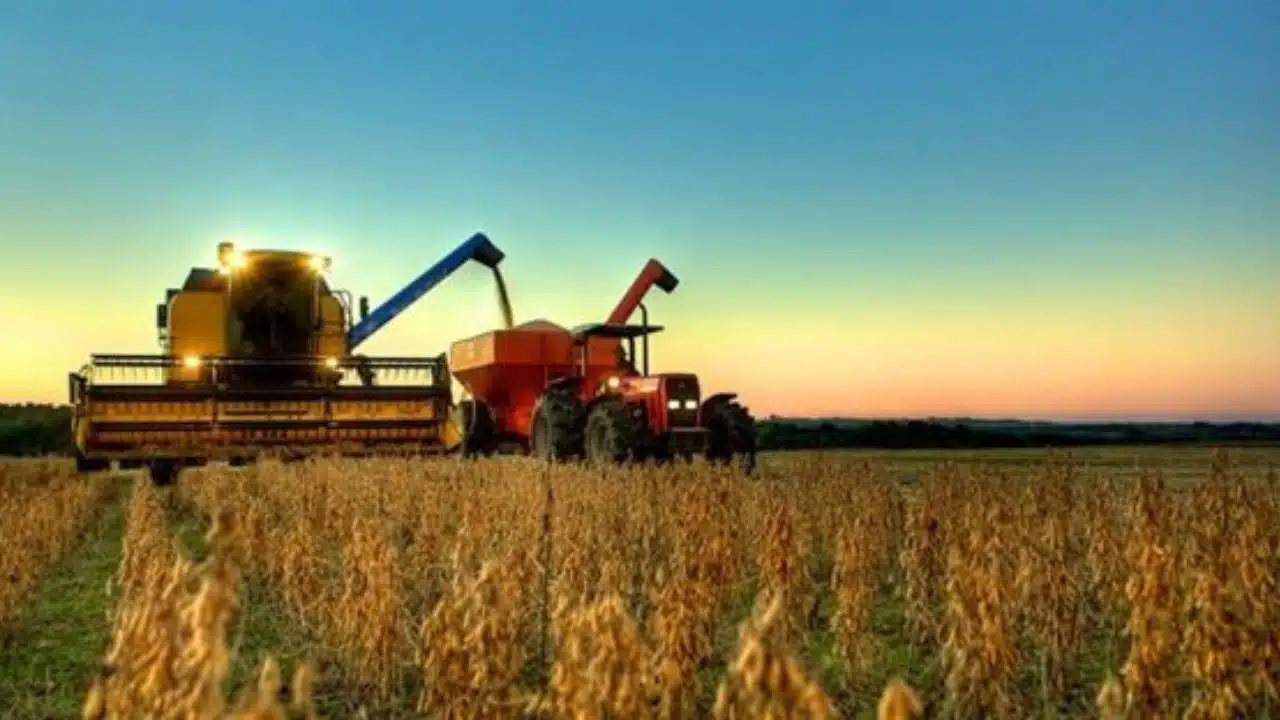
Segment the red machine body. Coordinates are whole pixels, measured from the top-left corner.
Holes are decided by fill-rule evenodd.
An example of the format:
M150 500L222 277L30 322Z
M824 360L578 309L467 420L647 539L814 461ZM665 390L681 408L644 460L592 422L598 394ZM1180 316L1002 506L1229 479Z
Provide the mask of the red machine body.
M547 459L566 460L582 456L595 461L664 460L701 454L711 460L727 462L737 456L748 471L755 466L754 422L729 392L703 399L697 375L690 373L649 374L648 337L663 328L649 325L643 299L654 285L671 293L679 282L660 262L651 259L604 322L570 329L542 320L489 332L454 343L450 349L450 370L474 399L459 403L457 422L462 433L464 454L490 454L506 443ZM638 307L644 320L637 326L626 322Z

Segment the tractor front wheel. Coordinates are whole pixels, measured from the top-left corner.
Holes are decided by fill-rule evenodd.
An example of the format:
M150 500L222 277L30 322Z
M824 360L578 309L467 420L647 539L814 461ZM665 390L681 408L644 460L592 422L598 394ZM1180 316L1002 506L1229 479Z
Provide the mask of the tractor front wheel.
M736 402L730 401L714 405L704 410L708 435L705 457L709 462L727 465L736 461L739 468L746 474L751 474L755 470L756 448L754 420L744 407Z
M644 426L631 407L619 400L607 399L599 402L591 410L587 419L585 436L585 448L588 461L597 464L613 464L644 460L643 446Z
M541 459L555 461L568 461L581 454L582 444L581 424L582 408L571 392L553 389L543 395L533 415L531 426L530 447L531 454Z

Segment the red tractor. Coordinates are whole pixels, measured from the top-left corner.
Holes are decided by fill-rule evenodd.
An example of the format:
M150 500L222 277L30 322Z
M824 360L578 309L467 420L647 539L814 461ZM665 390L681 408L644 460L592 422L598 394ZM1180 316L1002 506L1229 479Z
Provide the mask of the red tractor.
M503 446L513 446L538 457L560 461L582 458L595 463L620 463L647 460L691 459L697 453L718 464L735 462L748 473L754 469L756 454L754 420L731 392L703 397L697 376L691 373L649 373L649 336L663 328L650 325L643 299L653 285L670 293L679 282L659 261L650 260L605 322L568 329L545 321L535 321L508 329L491 331L453 344L450 349L450 370L472 397L457 404L455 420L461 431L464 455L491 454ZM626 322L638 307L643 321L638 326Z

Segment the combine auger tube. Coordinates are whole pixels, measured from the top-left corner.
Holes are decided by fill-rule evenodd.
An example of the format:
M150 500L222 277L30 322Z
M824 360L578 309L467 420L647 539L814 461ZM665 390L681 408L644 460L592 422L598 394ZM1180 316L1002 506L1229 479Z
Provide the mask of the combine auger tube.
M504 253L493 244L484 233L476 233L435 264L423 272L375 309L364 316L347 334L348 351L352 352L385 326L398 315L441 283L468 262L476 261L492 269L497 274L499 265L505 257Z

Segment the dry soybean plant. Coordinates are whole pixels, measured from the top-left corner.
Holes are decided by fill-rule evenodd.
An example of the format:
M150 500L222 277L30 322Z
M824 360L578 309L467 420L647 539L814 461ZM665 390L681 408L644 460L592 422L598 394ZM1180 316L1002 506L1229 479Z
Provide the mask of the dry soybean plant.
M226 637L239 605L238 595L243 548L232 513L218 514L206 535L209 557L198 563L185 556L172 540L154 490L143 480L135 488L120 572L122 592L114 617L111 639L99 674L88 691L81 715L87 720L110 720L140 717L198 720L301 717L316 717L310 698L312 667L300 663L290 688L292 699L288 707L281 703L281 671L274 658L266 658L257 682L233 702L223 694L232 660Z
M49 460L31 461L0 461L0 542L0 635L3 623L16 609L18 605L38 584L46 571L74 546L81 532L98 515L108 494L108 479L100 475L84 479L77 477L69 463Z
M904 483L889 461L830 454L768 457L757 479L703 464L611 469L542 464L531 459L319 460L193 470L178 487L178 504L140 485L131 503L108 676L95 687L89 705L120 717L130 707L219 718L245 708L273 717L269 689L283 671L270 660L239 706L223 697L229 624L246 597L267 604L321 663L321 713L333 717L764 717L1170 717L1264 716L1276 703L1280 616L1274 603L1280 559L1280 488L1272 475L1218 458L1191 484L1165 482L1158 468L1116 461L1088 466L1065 455L1014 464L990 456L928 463L919 477ZM175 547L167 524L174 513L188 513L210 527L209 556L196 563ZM298 713L311 713L307 691L297 691ZM306 664L297 682L304 689L317 682Z

